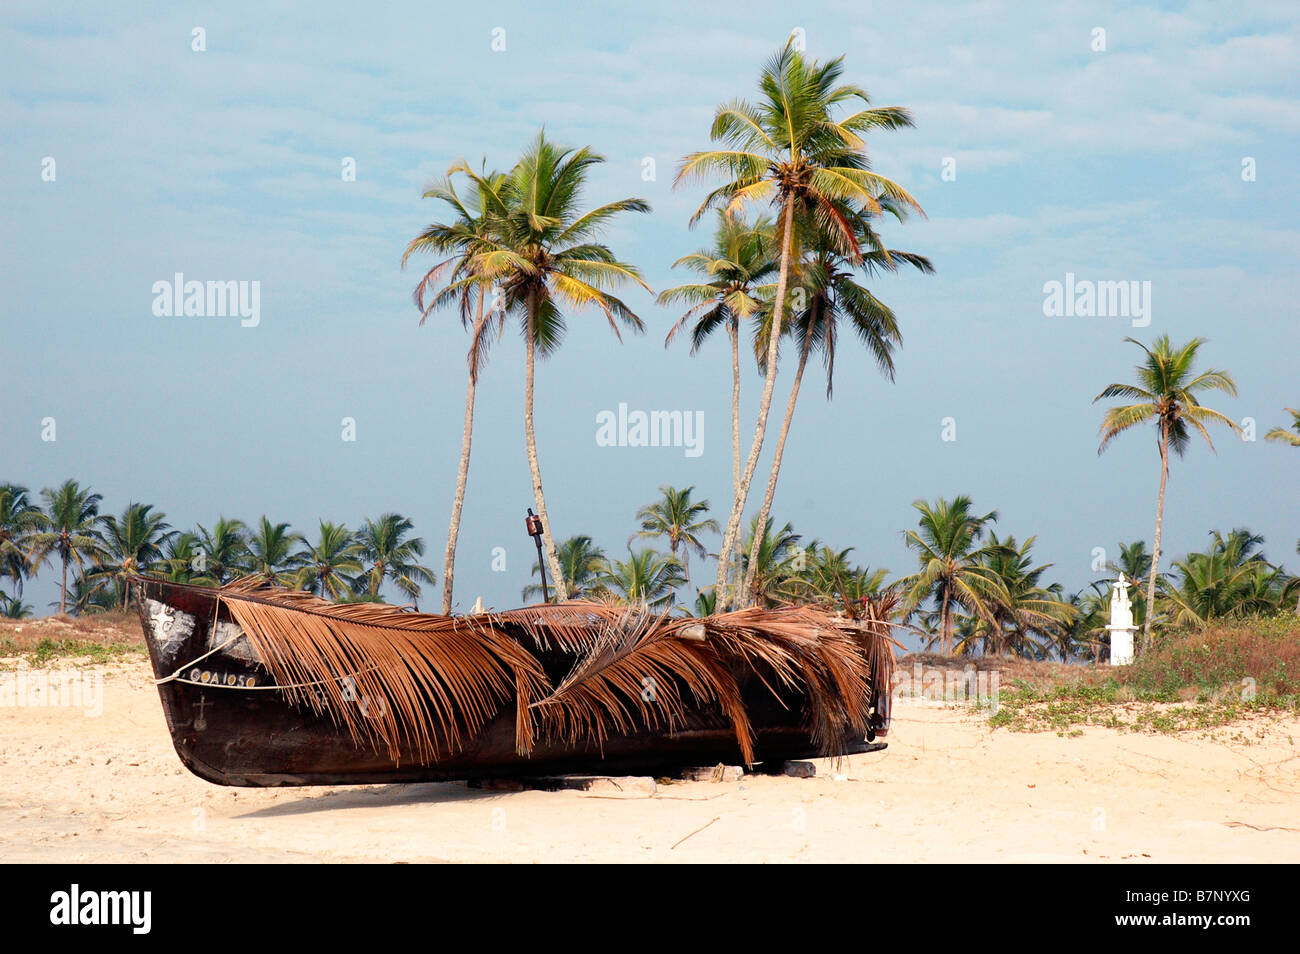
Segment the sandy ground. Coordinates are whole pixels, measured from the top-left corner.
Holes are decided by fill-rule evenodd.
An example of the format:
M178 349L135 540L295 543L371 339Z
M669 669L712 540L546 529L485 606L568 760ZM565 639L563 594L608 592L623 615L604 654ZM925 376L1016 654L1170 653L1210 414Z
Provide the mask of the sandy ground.
M1300 721L1261 720L1218 731L1216 741L1197 734L1146 736L1092 728L1077 737L992 731L982 719L955 709L899 707L887 751L819 763L816 778L746 776L742 781L660 783L654 792L484 791L458 783L266 790L215 787L184 771L170 744L156 691L143 659L94 670L105 674L102 715L88 716L78 708L0 706L0 858L10 862L595 861L698 862L869 861L1296 862L1300 854Z

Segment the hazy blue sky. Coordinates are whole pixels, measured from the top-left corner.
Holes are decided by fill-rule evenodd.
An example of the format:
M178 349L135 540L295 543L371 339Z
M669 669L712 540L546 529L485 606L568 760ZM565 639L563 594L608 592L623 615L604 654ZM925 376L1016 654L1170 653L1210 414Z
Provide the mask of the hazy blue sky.
M1127 379L1140 352L1122 337L1207 336L1204 359L1237 375L1240 399L1217 398L1222 411L1258 422L1254 444L1223 431L1173 465L1166 516L1167 553L1204 545L1208 530L1245 524L1267 535L1267 554L1296 563L1300 453L1262 439L1300 400L1296 309L1300 59L1294 3L881 5L855 0L822 4L624 5L274 3L65 5L7 3L0 11L0 286L0 477L38 490L72 476L100 491L112 513L131 500L156 503L176 526L265 514L311 533L320 517L355 526L362 517L396 509L414 518L439 572L460 442L466 336L450 314L421 327L409 296L418 271L398 268L404 244L438 211L420 189L459 156L507 168L542 123L559 142L592 146L609 159L590 181L589 204L637 194L653 203L653 215L628 217L607 238L658 290L682 280L670 263L709 239L686 224L704 188L671 189L677 159L705 145L716 104L753 91L762 62L798 26L813 57L846 55L846 80L866 86L877 103L910 106L918 127L870 141L875 168L910 187L930 216L887 231L890 244L931 256L937 275L887 277L872 288L898 312L905 336L894 385L846 338L829 404L814 370L796 417L774 511L778 519L899 574L914 566L900 533L914 524L913 499L968 493L1018 538L1038 533L1038 554L1071 589L1092 579L1092 548L1151 535L1159 471L1154 438L1130 434L1098 458L1095 396L1108 381ZM694 358L661 342L675 315L638 290L626 296L649 330L619 345L598 315L574 315L564 351L538 368L538 441L556 538L586 531L617 556L658 484L695 485L725 520L730 487L729 363L723 338ZM534 556L521 519L531 500L522 436L522 342L513 330L496 344L483 379L458 570L457 604L516 605ZM155 317L152 284L179 272L191 279L261 282L261 324L242 328L238 318ZM598 447L595 415L624 401L633 409L702 410L705 449ZM1044 316L1044 283L1078 279L1151 282L1151 321ZM58 573L45 569L26 597L44 612ZM748 435L761 380L749 364L743 384ZM341 441L342 418L357 420L357 441ZM495 546L507 548L507 571L490 569ZM943 418L956 418L957 441L941 441ZM342 158L356 158L356 182L342 181ZM41 440L45 417L57 420L57 441ZM1255 159L1256 181L1242 181L1243 157ZM205 29L206 52L192 50L193 28ZM643 181L643 158L655 158L656 180ZM45 156L56 160L54 182L42 179ZM956 179L943 180L944 158L955 158Z

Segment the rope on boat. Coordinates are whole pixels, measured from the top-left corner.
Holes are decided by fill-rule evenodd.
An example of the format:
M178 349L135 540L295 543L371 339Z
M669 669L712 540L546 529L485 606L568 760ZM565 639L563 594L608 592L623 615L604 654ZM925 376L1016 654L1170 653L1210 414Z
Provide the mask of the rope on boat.
M245 635L241 632L193 660L181 666L170 675L163 678L154 680L154 685L160 685L172 681L188 681L180 678L180 674L186 669L193 666L237 641Z

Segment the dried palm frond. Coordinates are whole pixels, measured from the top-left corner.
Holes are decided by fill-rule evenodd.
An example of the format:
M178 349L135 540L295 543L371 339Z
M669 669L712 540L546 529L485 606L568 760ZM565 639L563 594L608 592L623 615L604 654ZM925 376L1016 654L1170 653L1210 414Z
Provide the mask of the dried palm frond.
M861 627L857 632L871 668L872 683L878 700L892 693L895 667L895 656L892 647L905 648L890 635L890 624L902 603L903 595L902 590L895 586L865 598L858 616Z
M557 650L565 652L582 652L590 650L604 628L614 624L625 616L627 607L576 599L558 603L546 603L493 614L494 623L510 628L512 624L541 651Z
M873 668L861 641L850 633L854 622L814 607L797 606L772 609L750 608L704 618L702 622L709 643L722 659L748 666L784 704L789 689L805 697L805 719L816 747L827 755L841 754L846 736L866 732L870 716ZM775 678L776 686L759 664L763 664Z
M572 742L590 738L602 743L609 735L629 733L642 726L654 730L673 730L686 724L691 709L688 694L695 707L716 705L733 726L744 761L753 762L752 731L734 678L707 645L681 635L679 621L635 606L618 609L602 607L591 612L601 623L590 632L590 646L549 697L532 703L546 735Z
M246 580L222 588L218 594L289 701L324 713L346 728L354 741L385 747L394 760L406 755L425 762L458 748L511 699L517 704L516 743L521 754L532 748L531 724L527 716L529 702L549 688L539 663L521 646L481 617L463 618L411 613L381 604L333 604L300 591L257 586Z

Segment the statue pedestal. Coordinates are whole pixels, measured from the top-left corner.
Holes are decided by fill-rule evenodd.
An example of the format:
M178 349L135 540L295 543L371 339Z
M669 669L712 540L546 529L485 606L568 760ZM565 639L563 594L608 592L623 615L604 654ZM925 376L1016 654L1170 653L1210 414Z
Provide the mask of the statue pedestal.
M1134 655L1134 635L1136 631L1136 626L1119 626L1109 625L1105 628L1110 634L1110 665L1127 665L1132 663Z

